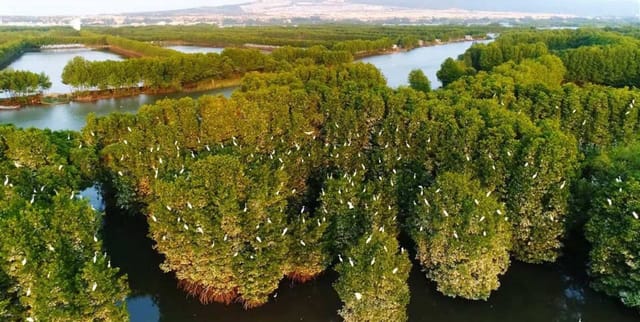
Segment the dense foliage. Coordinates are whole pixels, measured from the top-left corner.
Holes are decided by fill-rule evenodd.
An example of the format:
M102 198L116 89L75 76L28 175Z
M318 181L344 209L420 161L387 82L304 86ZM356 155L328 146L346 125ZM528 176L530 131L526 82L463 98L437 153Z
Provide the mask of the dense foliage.
M593 160L590 169L592 176L591 184L592 201L590 218L586 226L586 236L593 247L590 253L589 272L594 279L593 284L594 288L621 299L623 303L631 307L640 308L640 259L637 255L640 251L640 247L637 242L640 237L640 144L636 143L626 146L618 147L599 156Z
M637 44L635 39L612 32L595 30L509 32L493 43L476 45L458 59L445 60L438 75L446 87L431 92L428 79L418 70L409 75L410 86L392 90L373 66L351 62L354 56L394 42L408 45L430 34L416 34L450 27L353 28L367 35L341 34L329 38L327 32L341 27L267 28L248 37L251 28L208 33L199 27L171 27L177 40L211 43L237 37L236 42L251 41L251 37L307 31L303 40L309 48L281 47L268 56L256 50L228 48L222 54L168 55L150 53L146 57L119 62L88 62L78 57L67 65L63 79L77 88L115 89L141 85L158 88L180 88L192 82L244 75L240 88L229 98L204 96L199 99L166 100L141 108L138 113L90 117L82 133L64 133L6 128L0 137L0 169L9 174L0 205L0 228L17 236L45 224L64 237L51 246L65 258L47 257L49 231L25 240L3 236L0 246L0 313L11 318L46 315L83 320L90 311L106 320L124 317L122 280L100 255L99 216L82 201L64 198L97 180L127 215L145 215L156 250L165 256L160 269L176 275L180 287L203 302L241 303L248 308L266 304L283 277L305 282L332 267L340 274L333 285L345 305L338 313L347 321L407 321L409 253L399 242L402 234L425 273L445 295L470 299L487 299L513 259L531 263L554 262L561 255L568 230L584 231L591 246L589 269L595 288L620 299L628 306L639 307L638 253L639 215L638 137L640 114L634 104L640 92L633 88L614 88L634 84L633 72L601 65L617 55L632 57L634 53L618 49ZM60 293L36 297L51 281L35 275L20 260L66 268L73 279L63 280ZM141 40L163 40L156 27L95 30L95 34L119 34ZM70 214L78 216L78 227L66 227L56 221ZM53 308L41 305L44 300L63 303ZM262 43L281 44L267 36Z
M109 259L103 251L100 236L101 215L92 208L86 200L78 199L79 191L90 184L96 159L94 149L83 147L80 139L76 133L53 132L37 130L20 130L5 126L0 128L0 172L3 182L0 188L0 308L0 318L4 321L44 320L51 321L112 321L126 319L128 315L124 301L127 291L123 278L118 273L118 269L110 266Z
M181 41L197 44L217 46L240 46L246 44L257 44L282 46L311 47L315 45L319 45L336 50L347 50L353 54L367 52L375 52L385 49L389 49L391 45L397 44L405 48L412 48L418 46L418 40L432 42L438 39L442 41L461 39L466 35L470 35L476 38L485 37L488 32L497 32L505 28L496 25L463 27L443 25L439 26L390 26L368 25L321 25L230 27L220 28L207 25L197 25L195 26L162 26L107 28L91 28L92 32L114 35L142 41Z
M5 92L11 97L18 96L23 96L41 93L45 90L50 88L52 85L47 75L43 73L35 73L27 71L13 70L2 70L0 73L0 93Z

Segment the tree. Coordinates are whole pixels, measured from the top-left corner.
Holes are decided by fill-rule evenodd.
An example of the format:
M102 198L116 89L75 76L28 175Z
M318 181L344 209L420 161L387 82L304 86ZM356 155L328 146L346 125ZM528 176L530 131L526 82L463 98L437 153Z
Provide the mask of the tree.
M440 70L438 70L437 75L438 79L442 82L443 86L447 86L447 85L464 76L470 74L469 68L466 67L463 62L455 60L452 58L447 58L442 64Z
M585 227L585 236L592 246L589 256L589 273L593 280L592 287L611 296L618 297L625 305L640 309L640 260L637 255L640 250L637 241L640 237L640 144L635 143L630 145L619 147L604 153L596 158L593 162L591 168L595 180L591 181L591 207L589 211L590 218Z
M454 297L458 296L469 299L487 299L492 291L497 289L500 285L498 277L506 272L509 265L509 252L511 245L511 227L505 219L506 210L495 198L485 193L479 182L464 174L450 173L442 173L436 179L435 184L426 191L421 191L416 200L417 207L416 215L411 221L411 235L417 247L417 257L425 269L428 277L436 282L439 291L446 295Z
M411 88L415 90L420 91L426 93L431 91L431 83L422 70L418 69L415 69L410 72L408 79Z

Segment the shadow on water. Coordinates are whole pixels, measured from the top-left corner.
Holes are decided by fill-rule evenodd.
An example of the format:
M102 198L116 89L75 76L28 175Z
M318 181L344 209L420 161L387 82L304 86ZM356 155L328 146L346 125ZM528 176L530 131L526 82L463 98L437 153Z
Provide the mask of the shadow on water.
M262 307L246 311L238 304L228 306L219 304L203 305L175 287L177 282L173 275L164 273L158 268L163 258L153 250L153 242L147 237L148 227L144 216L120 215L111 202L106 202L105 243L114 264L127 274L132 293L127 302L132 322L149 322L164 321L169 322L196 321L245 322L279 322L298 321L327 322L340 321L337 311L342 304L331 285L337 277L334 272L330 272L309 283L296 285L284 280L277 291L278 296ZM605 296L590 289L583 268L583 258L563 258L555 265L531 265L514 261L506 275L501 278L501 286L488 301L472 301L446 297L437 292L435 284L427 280L415 264L410 276L411 300L408 309L410 322L462 322L473 321L484 322L507 321L532 322L562 322L566 321L603 322L607 321L625 322L640 321L638 313L625 307L615 299Z
M165 274L159 268L162 258L153 248L153 242L147 237L148 227L144 216L119 215L111 203L107 201L104 235L105 246L110 254L113 265L119 267L123 273L128 274L128 280L132 293L127 302L132 322L186 321L254 322L259 321L269 322L298 321L325 322L340 321L337 312L341 305L338 297L331 285L336 278L335 273L328 273L311 282L300 285L293 285L289 280L284 280L277 291L277 298L272 298L269 303L257 309L245 310L238 304L228 306L219 304L202 305L195 299L176 288L177 282L173 274Z

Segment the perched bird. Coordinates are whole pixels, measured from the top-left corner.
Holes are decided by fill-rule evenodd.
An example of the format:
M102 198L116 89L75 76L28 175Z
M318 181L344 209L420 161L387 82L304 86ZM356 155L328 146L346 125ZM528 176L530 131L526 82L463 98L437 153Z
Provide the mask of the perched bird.
M362 298L362 294L358 292L355 292L355 296L357 300L361 300Z

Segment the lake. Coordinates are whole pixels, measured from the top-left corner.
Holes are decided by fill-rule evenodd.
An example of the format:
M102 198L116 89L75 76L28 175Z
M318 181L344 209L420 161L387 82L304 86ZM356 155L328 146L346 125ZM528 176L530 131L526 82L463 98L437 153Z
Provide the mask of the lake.
M211 47L206 47L191 45L176 45L174 46L166 46L165 48L171 49L184 53L192 54L193 53L221 53L224 49L225 48Z
M46 92L53 93L70 93L72 88L62 83L62 72L67 63L76 56L80 56L90 61L123 60L122 57L112 52L99 50L92 50L88 48L80 48L76 49L65 49L45 50L37 52L26 52L19 58L12 63L7 67L16 70L26 70L37 73L44 72L51 79L52 87Z
M189 322L193 321L244 322L287 322L292 321L325 322L340 321L337 311L342 305L331 285L337 276L330 271L307 284L295 285L284 279L277 292L278 296L262 307L247 311L237 304L228 306L217 304L203 305L177 288L174 275L164 273L158 268L163 258L154 251L152 241L146 237L148 229L144 217L119 216L119 211L110 200L103 201L96 189L91 187L82 193L99 209L105 209L104 242L113 264L126 273L132 293L127 302L132 322ZM636 311L626 308L615 299L591 290L584 272L584 259L575 257L562 259L554 265L532 265L514 262L506 275L501 278L501 286L488 301L469 301L445 297L437 292L434 284L428 281L415 265L409 279L411 299L408 309L410 322L461 322L474 321L483 322L506 321L533 322L578 322L632 322L640 319ZM136 112L140 105L152 103L161 98L196 97L206 94L231 95L232 88L206 92L159 95L142 95L128 98L110 99L89 103L73 103L48 107L30 107L13 111L0 111L0 123L12 123L20 127L31 127L80 130L84 125L86 115L92 112L103 115L113 112ZM468 42L421 48L408 52L368 58L361 60L378 66L393 87L406 84L409 71L416 68L424 69L435 88L439 83L434 75L445 58L458 56L472 44ZM45 68L50 52L31 53L29 70ZM85 51L79 52L85 58L101 52Z

